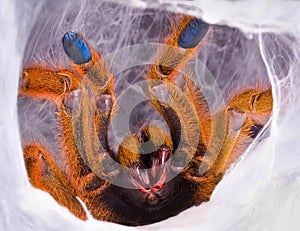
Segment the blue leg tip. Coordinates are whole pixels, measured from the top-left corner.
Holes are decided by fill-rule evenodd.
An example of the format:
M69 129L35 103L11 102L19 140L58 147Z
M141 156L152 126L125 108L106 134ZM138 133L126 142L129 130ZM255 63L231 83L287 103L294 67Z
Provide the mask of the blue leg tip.
M194 19L192 19L183 31L179 37L178 41L178 45L181 47L186 49L190 49L196 47L204 37L206 35L209 28L209 24L206 23L200 19L196 18Z
M85 40L79 35L73 32L67 32L63 37L62 42L64 50L68 57L76 64L83 64L88 62L92 59L92 55L90 49L87 44Z

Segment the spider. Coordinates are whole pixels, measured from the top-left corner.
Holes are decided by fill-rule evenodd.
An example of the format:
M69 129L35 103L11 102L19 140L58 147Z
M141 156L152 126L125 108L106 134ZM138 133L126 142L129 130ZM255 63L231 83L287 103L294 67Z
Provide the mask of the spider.
M210 30L210 25L200 19L187 15L174 18L171 23L172 31L163 41L164 46L157 50L155 63L146 71L145 78L147 83L144 87L150 103L166 122L168 131L157 124L144 124L136 133L126 134L116 152L109 146L109 128L119 114L119 107L114 87L114 76L106 60L92 48L91 44L79 34L69 31L63 37L62 42L63 48L72 65L71 69L52 68L39 64L23 68L19 91L20 96L28 96L53 102L57 108L56 116L59 122L59 136L64 169L59 168L47 149L37 142L23 143L25 163L29 179L33 186L47 192L60 204L68 208L71 213L83 220L88 219L88 211L95 219L133 226L151 224L175 215L190 207L209 200L213 191L231 164L239 158L269 119L272 111L272 95L270 87L266 90L260 87L241 90L238 94L231 98L228 104L211 114L209 104L201 88L196 82L192 72L183 71L191 59L198 54Z

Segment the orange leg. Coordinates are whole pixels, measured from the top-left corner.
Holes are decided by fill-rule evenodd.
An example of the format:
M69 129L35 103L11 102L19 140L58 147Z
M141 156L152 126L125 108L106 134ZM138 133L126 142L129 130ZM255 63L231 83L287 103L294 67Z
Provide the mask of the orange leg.
M214 153L216 159L212 162L204 163L208 160L203 160L203 163L209 165L208 171L197 176L198 173L193 170L187 171L187 178L195 182L195 186L197 192L194 199L195 204L200 204L201 202L209 200L211 194L215 187L231 164L241 156L257 135L259 131L265 124L268 120L272 111L272 103L273 103L271 90L251 89L253 90L245 91L238 95L230 102L225 111L226 119L226 126L220 126L221 130L225 129L226 135L221 149L219 153ZM221 132L217 130L216 133Z
M55 70L37 66L35 67L27 68L23 70L21 82L21 86L19 90L19 94L23 95L27 95L39 98L42 98L50 100L54 100L60 97L64 94L67 94L74 90L76 90L80 84L81 78L76 73L65 70Z
M52 197L58 201L58 203L66 207L76 216L81 219L86 220L87 218L86 214L83 208L79 202L76 197L77 195L75 188L71 184L64 173L59 169L51 157L46 150L36 144L29 145L25 145L24 150L24 157L29 178L33 186L42 190L50 193Z

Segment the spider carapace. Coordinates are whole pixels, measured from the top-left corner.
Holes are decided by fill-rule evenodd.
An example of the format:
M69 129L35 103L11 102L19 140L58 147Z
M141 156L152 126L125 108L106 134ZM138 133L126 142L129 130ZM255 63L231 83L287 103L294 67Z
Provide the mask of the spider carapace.
M56 115L59 125L58 129L63 167L58 167L48 149L37 142L23 143L24 157L27 172L32 185L49 193L59 203L80 219L87 220L87 210L95 219L133 226L154 223L175 215L188 208L209 200L214 189L228 168L245 150L268 120L272 110L272 96L270 88L265 89L258 87L243 90L229 100L224 107L213 112L209 111L209 104L199 85L193 81L193 72L183 71L192 58L199 53L211 29L209 25L200 19L185 15L172 20L172 31L163 42L164 46L157 50L155 63L148 68L145 75L145 91L149 98L149 103L162 116L169 129L164 129L159 124L149 123L144 125L135 133L125 135L116 152L109 146L109 128L119 114L114 85L114 76L106 60L92 48L91 44L80 35L70 31L63 36L62 46L73 67L69 69L55 68L37 64L23 68L19 92L20 97L27 96L52 102L57 106Z

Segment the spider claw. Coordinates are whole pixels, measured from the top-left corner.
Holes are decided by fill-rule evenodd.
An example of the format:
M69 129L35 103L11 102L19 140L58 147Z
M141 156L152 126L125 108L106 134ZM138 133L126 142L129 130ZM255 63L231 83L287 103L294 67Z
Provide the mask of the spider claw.
M239 132L243 125L245 120L246 120L246 114L243 112L233 108L233 109L228 110L229 119L229 123L228 132L230 135L237 134L235 133Z
M157 65L157 71L160 75L163 79L164 78L168 76L172 73L173 69L172 67L166 66L165 66L161 64L162 65Z
M207 33L209 28L209 24L206 23L200 19L196 18L193 18L186 27L181 34L178 39L178 44L181 48L188 49L195 48L205 36Z
M167 104L170 104L170 95L169 90L165 84L161 84L157 86L154 86L152 89L154 94L157 99Z
M65 94L62 100L62 103L67 113L71 113L75 112L78 108L80 103L81 94L81 90L77 89L79 90L72 91L71 93L68 94Z
M185 85L185 81L184 76L182 73L178 73L176 77L174 79L174 83L178 88L183 89Z
M89 62L92 58L91 50L88 46L87 42L79 35L71 31L64 34L62 41L64 50L68 57L76 64L83 64Z
M188 148L182 148L182 150L179 150L177 154L173 156L172 160L171 161L171 166L170 166L172 171L176 173L179 173L183 171L188 165L190 160L188 156L185 154L189 151L185 150Z
M97 96L96 99L96 106L99 111L99 112L104 113L109 112L111 110L112 104L112 96L110 95L105 94L103 95Z

